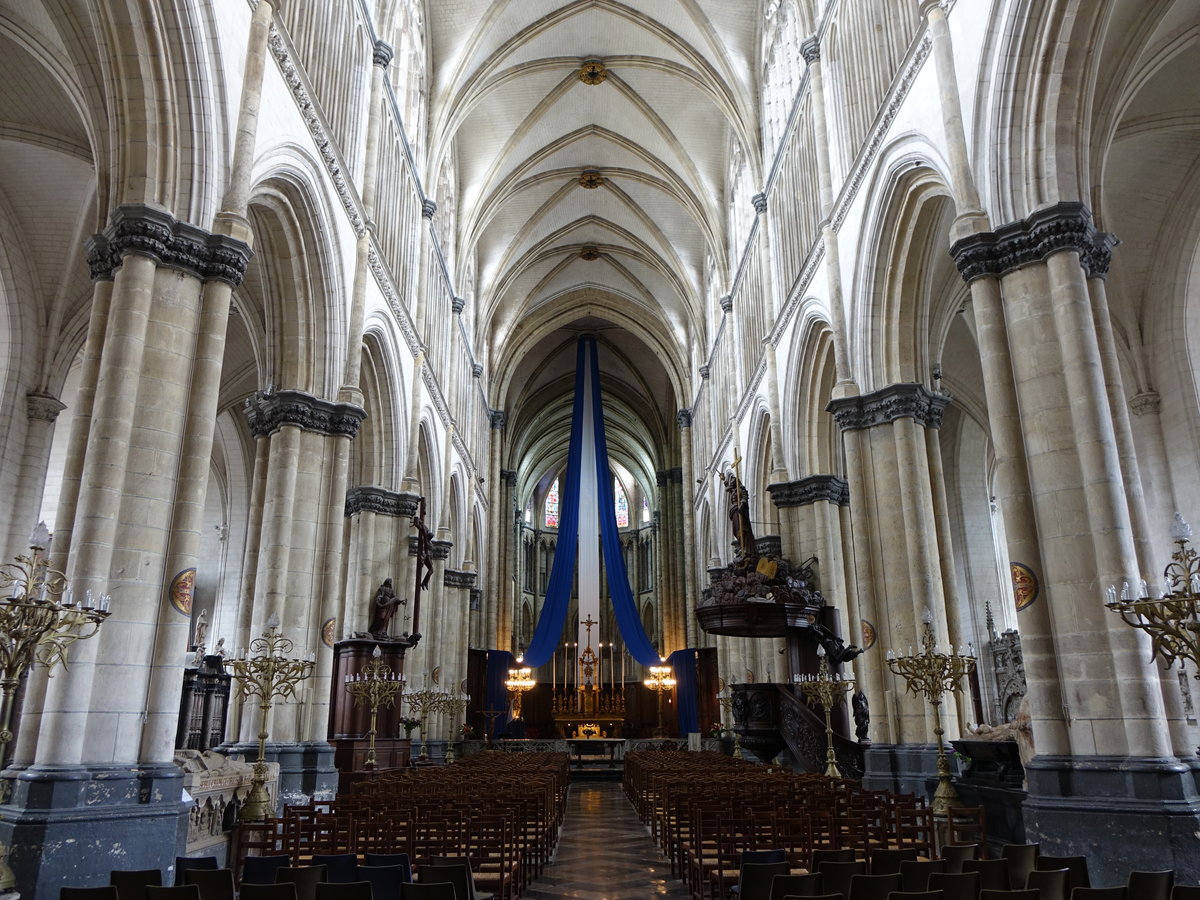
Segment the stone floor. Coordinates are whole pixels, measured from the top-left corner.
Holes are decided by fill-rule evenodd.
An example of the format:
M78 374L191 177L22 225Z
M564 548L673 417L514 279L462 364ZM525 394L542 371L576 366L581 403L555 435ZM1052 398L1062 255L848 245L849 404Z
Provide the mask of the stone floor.
M556 900L560 898L586 898L590 900L641 900L690 897L682 881L671 875L669 864L659 854L649 834L624 796L619 783L603 782L571 784L562 831L553 861L522 895L522 900Z

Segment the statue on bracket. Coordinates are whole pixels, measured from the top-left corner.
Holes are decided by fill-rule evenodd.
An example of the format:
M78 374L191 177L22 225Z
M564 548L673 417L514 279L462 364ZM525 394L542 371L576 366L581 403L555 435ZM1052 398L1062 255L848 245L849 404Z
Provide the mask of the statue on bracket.
M371 636L378 640L389 640L389 624L397 609L405 601L397 597L392 584L392 580L389 576L381 584L375 594L372 604L373 615L368 630Z
M820 646L824 648L826 654L831 664L836 666L853 659L864 652L862 648L852 644L847 646L843 639L834 634L831 630L815 622L810 628Z

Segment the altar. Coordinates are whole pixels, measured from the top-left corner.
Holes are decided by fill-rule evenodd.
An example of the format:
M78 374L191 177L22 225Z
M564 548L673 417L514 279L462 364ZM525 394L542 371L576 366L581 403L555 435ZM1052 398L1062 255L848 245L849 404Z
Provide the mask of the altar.
M583 768L585 757L607 757L609 767L613 767L617 761L623 760L625 742L624 738L610 738L592 737L590 738L572 738L567 741L572 761L577 768Z

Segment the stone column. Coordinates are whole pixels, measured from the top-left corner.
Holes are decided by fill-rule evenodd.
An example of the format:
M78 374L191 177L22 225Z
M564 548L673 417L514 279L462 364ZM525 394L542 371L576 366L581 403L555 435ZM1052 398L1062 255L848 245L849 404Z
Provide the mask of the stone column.
M516 572L515 551L519 546L514 533L519 524L514 522L513 495L517 482L517 473L512 470L500 470L498 493L499 504L493 513L496 517L494 532L495 550L493 566L494 578L492 595L488 599L495 606L488 618L488 649L507 649L512 645L513 623L513 608L518 591L514 589L513 576ZM501 439L495 430L503 428L503 414L492 416L493 442Z
M43 391L34 390L26 395L26 427L20 474L16 481L16 489L11 503L10 524L5 559L12 559L15 555L28 553L30 534L37 523L46 476L55 424L59 414L65 407L57 398Z
M683 558L683 587L682 610L687 647L699 647L699 631L695 617L695 606L699 589L696 553L697 539L693 498L695 494L695 474L693 453L692 410L686 407L677 412L677 423L680 430L680 456L682 463L681 486L682 537L681 543Z

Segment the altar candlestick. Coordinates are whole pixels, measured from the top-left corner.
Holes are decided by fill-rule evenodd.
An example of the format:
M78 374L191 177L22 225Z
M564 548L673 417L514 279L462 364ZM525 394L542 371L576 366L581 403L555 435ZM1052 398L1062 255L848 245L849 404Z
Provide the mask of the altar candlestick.
M552 695L556 688L557 677L556 662L556 649L552 654L551 666L552 670Z

